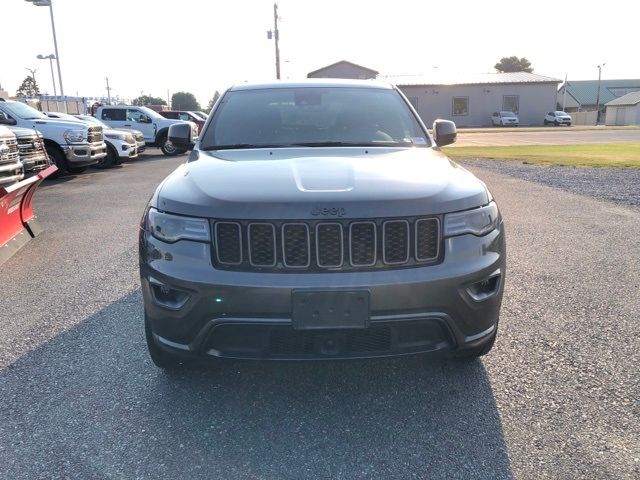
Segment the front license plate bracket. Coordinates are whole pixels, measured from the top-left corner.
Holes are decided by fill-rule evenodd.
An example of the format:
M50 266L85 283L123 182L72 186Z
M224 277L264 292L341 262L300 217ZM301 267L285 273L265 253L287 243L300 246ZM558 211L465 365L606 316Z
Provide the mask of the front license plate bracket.
M321 291L295 290L292 295L292 320L293 328L298 330L343 329L366 328L369 322L370 310L370 292L366 290L342 291Z

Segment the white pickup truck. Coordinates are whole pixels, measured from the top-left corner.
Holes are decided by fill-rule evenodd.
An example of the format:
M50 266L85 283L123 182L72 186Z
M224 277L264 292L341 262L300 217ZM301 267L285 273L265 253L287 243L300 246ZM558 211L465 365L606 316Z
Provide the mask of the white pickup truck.
M22 179L24 175L23 165L19 157L19 150L15 134L6 127L0 126L0 187L8 186Z
M170 156L177 155L185 152L187 150L176 148L168 139L168 130L171 125L182 123L187 123L191 125L193 135L196 139L198 134L198 129L196 123L185 121L165 118L156 112L143 106L117 105L99 106L94 116L114 129L136 129L143 133L146 145L150 147L159 147L165 155Z
M60 172L69 171L73 173L78 173L83 171L89 166L97 164L100 160L106 156L106 145L103 139L103 130L101 126L91 126L84 124L49 118L41 112L21 102L11 101L0 99L0 124L35 129L43 135L47 154L52 162L56 164Z

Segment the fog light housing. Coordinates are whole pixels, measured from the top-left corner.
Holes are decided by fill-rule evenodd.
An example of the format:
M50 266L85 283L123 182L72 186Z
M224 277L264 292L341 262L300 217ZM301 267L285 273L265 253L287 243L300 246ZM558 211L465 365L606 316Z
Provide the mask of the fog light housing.
M151 293L154 301L159 305L165 308L176 310L181 308L185 305L189 298L189 293L180 290L172 288L153 278L149 278L149 284Z
M486 300L496 295L500 289L502 276L499 269L484 279L467 286L466 290L474 301L478 302Z

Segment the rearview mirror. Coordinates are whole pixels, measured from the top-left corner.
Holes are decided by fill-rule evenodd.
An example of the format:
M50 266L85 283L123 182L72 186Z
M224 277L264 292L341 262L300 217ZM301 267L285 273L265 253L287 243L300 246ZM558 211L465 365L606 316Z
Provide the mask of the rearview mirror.
M194 141L193 141L191 125L186 123L179 123L170 125L168 133L168 138L175 147L182 148L192 148Z
M16 125L16 120L10 117L4 113L5 112L0 111L0 124L9 125Z
M451 144L455 143L457 135L456 126L454 122L446 120L438 119L433 123L433 134L436 144L440 147Z

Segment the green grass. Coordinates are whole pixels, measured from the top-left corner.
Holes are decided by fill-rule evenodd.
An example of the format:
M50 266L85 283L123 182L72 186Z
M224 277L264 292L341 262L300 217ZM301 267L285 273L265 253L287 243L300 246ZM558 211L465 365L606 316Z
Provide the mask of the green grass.
M621 167L640 168L640 142L631 142L627 143L612 143L569 145L534 145L512 146L480 147L471 146L463 147L444 148L443 150L450 158L477 158L521 161L528 163L543 165L575 166L584 167Z
M547 126L525 127L522 126L517 128L497 127L458 127L458 132L467 134L472 133L508 133L553 131L557 132L584 131L622 130L636 130L640 129L640 125L614 126L597 126L579 125L570 127L562 126Z

